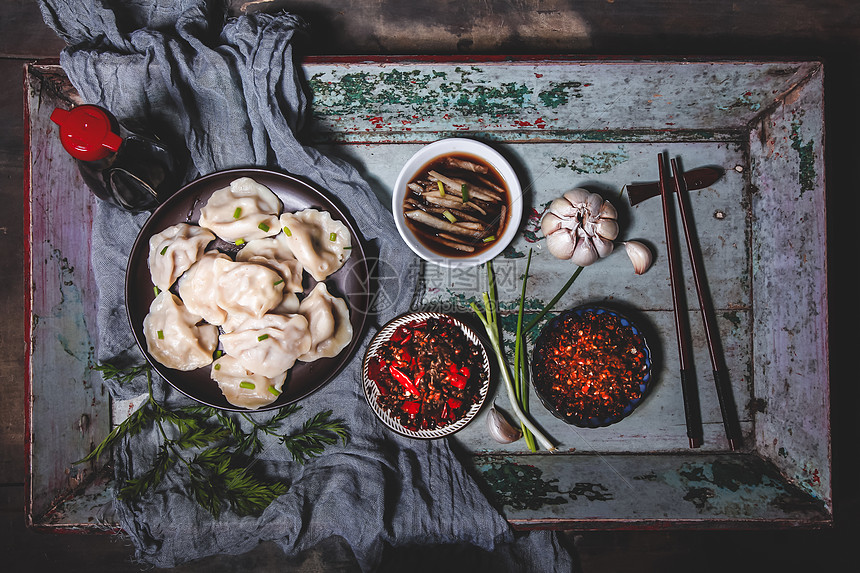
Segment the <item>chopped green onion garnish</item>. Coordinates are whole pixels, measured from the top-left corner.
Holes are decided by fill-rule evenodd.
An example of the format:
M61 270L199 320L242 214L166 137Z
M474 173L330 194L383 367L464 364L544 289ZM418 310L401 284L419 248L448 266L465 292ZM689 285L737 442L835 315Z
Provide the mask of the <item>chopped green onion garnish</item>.
M262 223L262 221L258 226L258 228L262 230L263 232L267 232L271 229L270 228L266 223Z
M217 363L212 367L216 370L220 370L221 366L221 364L219 363Z
M288 237L292 235L292 234L289 228L285 226L283 228L284 233L288 236Z
M164 339L164 334L162 330L158 330L157 333L158 340L159 339Z
M224 354L222 350L217 350L214 352L214 356L216 359L219 358Z
M273 283L275 287L276 286L280 284L284 283L284 280L282 279L279 280Z
M241 216L242 211L241 207L237 207L234 212L233 214L233 218L236 219L240 218Z
M497 238L493 235L492 235L482 239L482 240L484 243L488 243L493 241Z
M281 393L281 391L276 388L272 386L269 386L268 389L269 392L276 396L279 396Z
M461 185L461 190L463 202L465 202L469 201L469 193L468 188L466 184Z
M241 238L239 240L238 238L235 242L236 245L243 245L245 242L245 240Z
M255 384L251 382L247 381L243 381L238 385L242 388L247 389L253 389L255 388Z
M446 210L441 214L451 223L455 223L457 220L455 216L447 210Z
M269 338L269 335L267 334L263 334L259 336L258 337L258 341L263 341Z
M442 181L437 181L437 185L441 196L445 196L445 189L443 184Z
M337 233L335 232L331 232L329 238L329 239L331 242L335 242L337 239Z
M165 255L168 249L168 246L166 246L160 251L160 255Z
M347 250L352 249L352 246L344 246L343 249Z
M156 297L157 296L160 294L160 290L157 286L153 286L153 290Z

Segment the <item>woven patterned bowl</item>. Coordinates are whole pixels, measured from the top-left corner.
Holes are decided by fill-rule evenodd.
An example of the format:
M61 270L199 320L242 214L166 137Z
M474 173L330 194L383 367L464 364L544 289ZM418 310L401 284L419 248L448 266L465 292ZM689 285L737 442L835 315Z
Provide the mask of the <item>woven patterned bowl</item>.
M381 328L371 341L365 354L362 368L364 393L368 403L375 414L387 427L404 436L420 439L435 439L451 435L468 425L481 409L488 394L490 382L490 368L489 357L483 344L474 331L468 326L452 316L436 312L412 312L397 317ZM422 430L411 430L402 426L395 417L390 414L377 403L379 390L368 374L369 364L384 343L388 341L399 327L430 318L446 318L452 320L463 332L469 341L479 348L481 356L481 384L477 401L466 412L464 416L441 428Z

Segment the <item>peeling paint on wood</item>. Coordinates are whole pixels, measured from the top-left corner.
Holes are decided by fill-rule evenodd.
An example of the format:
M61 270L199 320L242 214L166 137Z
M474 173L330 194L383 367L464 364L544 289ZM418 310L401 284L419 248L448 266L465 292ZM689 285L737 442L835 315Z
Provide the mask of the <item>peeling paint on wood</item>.
M525 315L534 316L576 269L548 255L538 226L550 200L578 185L600 193L618 207L623 239L642 240L656 253L655 264L645 275L635 276L623 250L585 270L555 311L586 302L608 302L629 310L645 332L655 357L655 385L634 414L607 428L580 430L557 420L533 399L532 413L565 452L557 455L528 454L522 442L500 445L487 436L485 412L452 439L475 454L476 468L517 527L749 526L827 525L831 519L825 280L822 65L817 62L692 62L495 58L485 60L309 58L304 67L311 91L313 116L306 135L323 150L355 164L385 203L402 164L425 143L447 136L469 136L492 144L511 160L525 190L524 218L519 235L495 264L503 327L509 351L527 252L533 252ZM692 281L686 281L705 430L705 447L693 453L687 448L659 200L630 207L621 193L626 183L656 180L656 155L666 150L687 168L716 164L727 171L713 186L694 192L693 213L745 439L746 452L728 456ZM33 271L50 274L49 288L34 281L34 299L47 301L33 308L34 360L36 378L58 369L55 355L73 361L80 374L93 357L89 335L94 289L80 287L89 261L68 243L86 230L57 235L47 223L44 242L34 241ZM110 407L89 378L81 374L68 384L77 398L93 402L71 414L76 437L58 434L56 448L34 440L35 473L57 474L43 465L47 453L71 460L70 451L105 433ZM416 306L469 315L468 307L487 287L483 268L452 271L425 264ZM67 498L50 513L53 525L78 523L87 512L97 512L103 496ZM41 163L33 168L34 213L52 203ZM34 477L44 499L58 500L65 484ZM30 117L34 141L44 141L48 134L44 112ZM56 149L36 144L32 160L61 162ZM34 400L33 420L44 420L52 409ZM114 404L114 415L123 418L130 404ZM492 390L501 408L507 400L496 384ZM44 105L38 93L31 93L31 108ZM61 334L47 335L59 317ZM31 380L36 396L41 396L41 380ZM39 354L43 345L51 346L53 354Z

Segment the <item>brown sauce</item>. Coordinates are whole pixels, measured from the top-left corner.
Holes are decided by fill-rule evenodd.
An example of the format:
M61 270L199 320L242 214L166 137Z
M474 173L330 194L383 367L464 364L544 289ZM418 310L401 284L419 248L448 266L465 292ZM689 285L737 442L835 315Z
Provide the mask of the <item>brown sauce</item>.
M440 256L458 258L474 256L494 246L504 232L510 217L510 195L502 177L492 166L472 154L454 153L437 158L423 167L409 183L402 207L407 225L422 245ZM438 188L441 181L444 193Z

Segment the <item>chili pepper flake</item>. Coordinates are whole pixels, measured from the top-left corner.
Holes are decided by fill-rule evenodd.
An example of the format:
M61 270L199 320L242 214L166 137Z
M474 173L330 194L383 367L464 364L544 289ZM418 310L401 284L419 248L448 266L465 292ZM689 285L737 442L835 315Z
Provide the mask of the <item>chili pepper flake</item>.
M614 313L592 309L582 313L573 312L544 332L535 351L534 368L534 382L536 390L553 405L559 414L569 420L611 419L623 414L628 406L642 397L642 383L649 367L646 353L642 350L645 345L643 338L631 325Z

